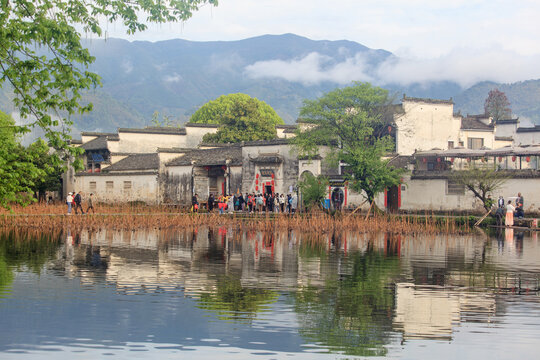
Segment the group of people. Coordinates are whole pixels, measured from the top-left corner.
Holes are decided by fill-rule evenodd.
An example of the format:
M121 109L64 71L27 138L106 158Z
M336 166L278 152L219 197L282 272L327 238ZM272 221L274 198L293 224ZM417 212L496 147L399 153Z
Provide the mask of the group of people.
M295 213L298 205L298 198L296 194L287 194L271 193L269 192L264 194L254 194L254 193L222 195L215 197L211 192L208 198L207 205L207 209L210 213L217 207L220 214L226 213L233 213L234 211L251 212ZM198 193L192 197L192 205L191 210L196 213L200 207Z
M70 215L72 214L72 210L74 210L75 214L78 214L78 210L80 210L81 214L85 214L82 205L83 200L82 195L82 190L77 193L73 192L69 192L66 198L66 203L68 208L67 210L67 214ZM87 201L87 214L91 209L93 214L95 211L93 205L93 193L90 193L89 197Z
M496 214L497 218L502 220L503 215L504 212L505 216L505 226L514 226L514 216L520 218L524 218L524 199L520 191L517 196L515 201L515 205L512 204L512 199L505 203L504 197L500 196L497 202L498 207ZM501 226L502 222L501 220Z

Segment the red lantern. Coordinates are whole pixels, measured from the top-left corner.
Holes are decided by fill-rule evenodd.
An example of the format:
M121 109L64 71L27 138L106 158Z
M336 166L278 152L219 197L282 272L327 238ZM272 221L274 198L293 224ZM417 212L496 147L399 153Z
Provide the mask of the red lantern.
M455 159L453 156L451 159L451 163L453 164Z
M271 185L273 186L275 184L273 178L271 181Z
M257 185L255 188L255 189L257 192L259 188L258 187Z
M427 158L423 158L422 160L424 164L425 163L427 162Z
M390 126L388 126L388 133L391 133L392 127Z
M256 178L259 178L260 174L258 172L256 175Z
M257 179L256 178L255 184L258 185L259 184L259 180Z
M527 156L526 159L527 162L530 162L530 156Z
M274 179L274 173L272 173L271 176L272 179Z
M471 158L469 156L467 159L467 162L471 162Z
M499 156L498 159L499 162L502 162L502 158L503 160L502 156Z
M516 160L516 156L512 156L512 161L515 162Z
M441 163L439 162L441 162L441 158L437 158L437 162Z

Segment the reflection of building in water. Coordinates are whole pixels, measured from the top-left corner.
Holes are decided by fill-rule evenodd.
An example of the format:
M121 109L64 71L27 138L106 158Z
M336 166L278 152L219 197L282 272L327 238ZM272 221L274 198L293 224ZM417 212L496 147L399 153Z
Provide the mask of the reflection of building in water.
M394 329L402 331L405 339L424 338L451 339L454 327L460 323L463 315L472 312L477 315L484 315L484 321L494 314L496 309L495 296L484 293L474 293L439 287L429 286L419 286L409 283L398 283L396 287L396 306L394 320Z
M105 230L70 235L70 245L66 247L66 268L73 274L79 274L84 282L105 281L113 283L120 292L128 294L143 292L175 291L182 290L187 295L201 298L206 294L214 294L232 284L242 289L255 289L291 291L308 288L327 291L328 283L350 279L362 272L361 266L394 266L397 271L374 271L383 287L392 289L394 304L388 314L395 328L400 329L406 338L432 338L451 339L454 326L464 321L489 321L496 312L504 312L496 293L517 286L535 290L538 285L535 276L529 276L520 270L524 265L528 269L540 269L532 260L540 258L540 247L535 239L527 238L521 240L518 252L514 243L507 243L501 248L498 240L477 236L424 236L408 237L389 234L343 233L311 235L297 231L271 232L244 231L230 228L200 228L195 231L180 231L140 230L128 232ZM357 263L369 258L378 260L372 263Z

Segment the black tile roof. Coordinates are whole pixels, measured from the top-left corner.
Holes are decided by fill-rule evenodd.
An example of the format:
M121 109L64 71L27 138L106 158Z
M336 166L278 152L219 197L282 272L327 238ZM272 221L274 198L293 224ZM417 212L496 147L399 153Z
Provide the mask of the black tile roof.
M502 119L497 121L497 125L517 124L519 123L519 118L515 118L517 119Z
M238 145L235 146L222 147L210 149L195 149L178 158L174 159L165 165L170 166L181 166L192 165L192 163L197 166L227 165L227 160L229 160L229 165L234 166L242 166L242 147Z
M111 136L113 137L118 136L117 133L113 133L97 132L81 132L81 136Z
M107 136L98 136L98 137L81 145L80 147L87 151L96 150L104 150L108 149L107 144Z
M159 155L156 153L151 153L149 154L134 154L127 157L119 161L104 169L103 168L103 172L115 172L122 171L145 170L155 170L159 169Z
M169 134L182 135L186 135L186 128L166 127L147 127L142 129L134 128L119 128L117 132L132 133L136 133L157 134Z
M404 93L402 101L409 101L420 102L436 104L454 104L454 103L451 97L449 100L434 99L428 98L423 98L407 97Z
M201 123L191 123L189 122L184 124L185 127L195 127L212 128L217 128L221 125L217 124Z
M466 117L461 120L461 129L464 130L478 130L489 131L493 131L494 127L491 125L487 125L481 121L476 117Z
M536 125L533 127L518 127L517 130L518 133L533 132L540 132L540 125Z

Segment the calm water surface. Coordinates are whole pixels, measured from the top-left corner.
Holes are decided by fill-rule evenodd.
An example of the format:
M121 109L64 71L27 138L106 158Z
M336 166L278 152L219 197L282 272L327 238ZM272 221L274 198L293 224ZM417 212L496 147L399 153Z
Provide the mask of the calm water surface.
M38 359L152 358L159 359L334 359L338 358L469 359L538 359L538 341L540 337L540 246L536 233L502 233L491 236L481 234L462 236L400 236L383 234L335 233L315 236L294 231L270 233L244 232L226 228L211 230L202 228L195 231L66 231L56 234L35 234L7 232L0 233L0 359Z

